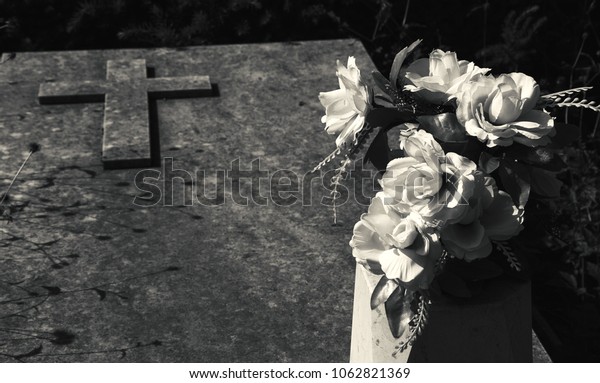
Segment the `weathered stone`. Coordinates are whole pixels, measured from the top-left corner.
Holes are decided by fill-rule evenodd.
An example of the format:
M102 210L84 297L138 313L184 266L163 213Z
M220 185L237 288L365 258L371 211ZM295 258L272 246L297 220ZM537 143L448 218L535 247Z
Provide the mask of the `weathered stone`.
M552 361L547 351L539 339L536 333L534 331L532 342L532 354L533 354L532 358L534 363L551 363Z
M39 331L38 336L54 340L53 331L64 330L74 338L59 332L61 343L22 335L23 341L0 342L0 354L25 354L43 345L41 353L23 361L76 362L347 362L350 343L354 262L348 245L354 224L366 207L353 202L355 189L348 183L350 200L338 208L339 225L333 227L331 210L320 202L328 193L317 179L304 183L306 202L282 207L285 195L270 197L268 206L242 205L232 202L231 188L238 185L244 194L254 190L268 196L269 187L264 182L252 188L248 179L221 188L217 171L228 169L236 158L244 171L251 168L250 161L259 158L262 170L286 169L303 175L334 148L334 138L323 132L318 92L338 88L334 62L353 54L366 75L374 68L361 43L351 40L313 42L219 46L167 49L18 53L15 59L0 65L0 188L4 188L27 154L27 143L37 141L43 148L34 154L13 188L11 196L13 223L0 222L0 301L12 301L0 305L0 327ZM183 176L162 186L166 173L164 169L156 183L163 192L160 198L137 189L134 182L138 169L104 171L99 155L102 139L103 104L39 105L37 98L39 84L47 80L75 82L85 79L105 79L107 60L131 60L142 58L156 71L155 79L208 73L219 86L220 97L157 101L162 157L173 159L171 176ZM204 204L185 205L193 193L188 174L176 170L198 171L198 180L206 179L207 190ZM135 197L145 197L144 204L133 205ZM164 197L173 193L171 204ZM1 361L15 361L2 355Z
M79 103L86 102L105 102L103 129L102 159L105 169L145 167L153 165L153 158L160 159L160 153L152 153L151 136L151 120L148 99L196 97L211 95L212 87L208 76L194 76L163 78L147 78L146 60L142 59L132 60L108 60L106 64L106 81L92 80L44 83L39 86L38 99L41 104Z

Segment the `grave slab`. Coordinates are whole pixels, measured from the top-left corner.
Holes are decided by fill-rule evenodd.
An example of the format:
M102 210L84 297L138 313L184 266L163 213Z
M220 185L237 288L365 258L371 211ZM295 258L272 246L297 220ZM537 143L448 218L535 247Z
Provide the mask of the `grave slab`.
M369 202L363 197L363 206L351 200L338 208L338 225L333 227L331 210L320 203L328 193L318 178L276 183L284 193L269 193L268 182L250 182L266 172L277 182L285 174L303 175L333 149L334 139L323 132L318 92L336 89L335 62L353 54L366 74L375 68L361 44L354 40L155 49L17 53L15 59L0 65L0 187L3 191L27 154L27 143L38 142L43 149L33 155L12 190L9 201L12 222L0 221L0 328L11 330L0 335L13 340L0 342L0 361L57 362L347 362L350 341L355 264L348 245L354 224ZM103 103L38 104L39 85L50 93L53 86L78 83L77 93L93 99L107 82L107 62L127 61L140 69L142 60L155 71L153 79L138 78L156 93L155 113L158 129L157 136L164 167L106 170L102 161L102 127L107 114ZM218 85L219 97L160 100L171 88L160 79L208 75ZM267 195L267 205L234 203L237 187L245 197L254 194L258 203ZM300 187L305 203L290 204L289 188ZM230 179L237 173L251 178ZM208 83L200 76L196 81L202 86ZM356 189L349 187L349 196L353 199ZM242 171L231 170L238 163Z

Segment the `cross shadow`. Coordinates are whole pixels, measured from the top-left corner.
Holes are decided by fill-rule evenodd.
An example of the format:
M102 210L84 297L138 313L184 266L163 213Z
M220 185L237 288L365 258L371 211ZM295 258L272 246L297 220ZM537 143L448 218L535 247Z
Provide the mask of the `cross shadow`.
M161 99L160 94L148 96L149 124L151 164L150 167L161 167L161 159L160 136L158 114L158 108L157 101ZM207 92L204 96L216 97L220 97L220 91L217 83L211 83L211 90ZM147 78L155 78L155 67L147 67ZM194 98L198 97L197 92L189 95L181 93L178 95L178 99L185 98ZM132 166L133 164L128 164L127 168L144 167L142 166Z

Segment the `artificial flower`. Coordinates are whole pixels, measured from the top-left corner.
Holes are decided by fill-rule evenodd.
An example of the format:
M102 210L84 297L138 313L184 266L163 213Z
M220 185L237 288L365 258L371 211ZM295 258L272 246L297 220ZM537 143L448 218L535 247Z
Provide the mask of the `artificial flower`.
M510 196L506 193L498 189L493 178L477 173L478 186L470 203L468 212L464 215L460 221L444 226L439 233L445 249L453 256L468 261L488 257L492 250L492 241L503 241L515 236L523 229L521 212L515 206Z
M369 91L366 85L361 78L360 71L356 65L354 57L348 57L347 68L337 60L337 75L340 89L327 92L321 92L319 95L320 102L326 108L325 114L322 118L322 122L326 124L325 129L329 134L338 134L336 141L337 147L344 147L350 145L355 138L357 133L361 130L365 122L365 117L370 108L369 101Z
M392 207L403 214L417 213L427 221L432 222L436 221L443 222L455 220L462 216L474 191L476 165L468 159L455 153L445 153L430 133L420 130L405 139L403 144L406 156L390 161L380 182L384 191L393 201Z
M409 82L404 89L413 92L425 101L435 104L443 104L455 98L461 92L463 85L476 75L488 73L489 69L485 68L480 68L473 63L465 60L458 60L455 52L445 52L436 48L428 57L416 60L407 67L405 77Z
M372 271L378 274L385 274L388 279L396 280L402 285L407 288L415 289L428 287L434 275L435 263L440 256L442 251L438 236L434 233L427 233L425 229L421 227L418 216L411 215L404 216L388 206L389 199L383 192L379 192L372 200L368 211L354 227L352 239L349 244L353 249L353 254L357 261Z
M531 77L521 73L512 73L496 77L488 76L479 76L466 86L457 101L457 119L465 127L467 134L474 136L489 147L500 146L508 146L515 142L532 147L549 144L550 140L549 134L553 131L554 123L553 118L546 112L534 109L540 95L539 86Z

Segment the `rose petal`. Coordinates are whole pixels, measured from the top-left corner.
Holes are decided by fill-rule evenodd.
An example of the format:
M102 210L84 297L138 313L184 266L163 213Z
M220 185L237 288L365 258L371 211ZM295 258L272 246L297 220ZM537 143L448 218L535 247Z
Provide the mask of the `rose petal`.
M442 52L441 58L444 68L446 80L448 82L455 78L459 77L461 75L458 60L455 52Z
M405 74L407 78L410 72L413 76L423 77L429 75L429 58L422 58L414 61L407 67Z
M530 139L523 136L515 136L514 141L523 145L531 147L544 146L550 143L550 137L546 136L543 137L538 139Z
M455 224L446 226L442 231L442 239L444 242L451 242L459 245L466 250L478 248L485 237L485 228L477 221L476 221L468 225Z
M417 255L415 251L407 249L402 250L398 249L389 249L381 253L380 260L381 267L388 279L398 279L405 283L409 283L419 276L423 272L426 262L426 258Z
M336 89L336 90L325 92L320 92L319 95L319 99L321 103L324 107L326 107L340 99L344 98L346 93L345 90L341 89Z
M510 73L509 75L514 81L519 92L521 100L523 100L523 112L525 113L533 109L539 99L540 95L540 91L539 86L535 80L531 77L522 73Z

